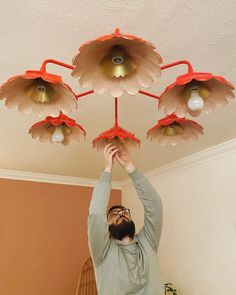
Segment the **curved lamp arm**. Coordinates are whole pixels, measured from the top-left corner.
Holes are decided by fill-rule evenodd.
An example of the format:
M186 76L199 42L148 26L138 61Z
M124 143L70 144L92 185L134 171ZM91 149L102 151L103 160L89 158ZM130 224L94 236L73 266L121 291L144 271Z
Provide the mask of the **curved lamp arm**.
M191 63L189 61L185 60L179 60L181 61L177 61L163 66L161 66L161 70L164 70L168 68L176 66L182 64L186 64L188 67L188 73L189 73L193 72L193 68Z
M52 59L46 59L42 64L41 69L40 67L40 71L45 72L46 70L46 66L49 62L50 63L56 64L63 67L68 68L72 70L74 69L74 66L68 64Z

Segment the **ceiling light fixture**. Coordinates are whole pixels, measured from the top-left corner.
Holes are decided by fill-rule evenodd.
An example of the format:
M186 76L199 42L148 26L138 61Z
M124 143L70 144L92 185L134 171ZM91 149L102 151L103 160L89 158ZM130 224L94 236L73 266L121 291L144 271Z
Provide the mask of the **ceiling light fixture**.
M71 65L52 59L48 59L43 62L39 71L28 70L22 75L14 76L0 86L0 99L5 99L5 105L10 108L17 107L21 113L33 113L40 117L46 116L46 119L33 125L30 130L32 137L44 142L68 144L73 141L77 142L81 137L85 137L86 133L82 126L65 115L76 109L79 99L92 93L101 94L107 93L115 98L115 122L112 128L102 133L93 140L93 147L102 150L106 144L111 142L116 145L126 145L132 147L140 147L140 140L133 134L118 125L118 98L125 93L132 95L140 94L155 98L158 102L158 108L163 109L167 116L158 121L157 125L148 131L147 136L151 141L156 140L159 144L171 145L197 138L203 134L203 127L194 121L184 118L186 114L197 117L203 112L209 113L222 106L227 105L230 99L234 97L234 86L222 77L207 73L194 71L190 61L182 60L161 66L162 58L151 43L141 38L131 35L121 34L117 28L114 33L97 38L82 45L73 60ZM151 87L156 79L161 75L162 71L183 64L187 65L188 69L187 73L177 77L175 82L166 88L160 96L147 92L141 89ZM70 69L72 76L79 79L80 86L91 90L76 95L69 85L63 82L62 77L47 72L46 67L49 62Z

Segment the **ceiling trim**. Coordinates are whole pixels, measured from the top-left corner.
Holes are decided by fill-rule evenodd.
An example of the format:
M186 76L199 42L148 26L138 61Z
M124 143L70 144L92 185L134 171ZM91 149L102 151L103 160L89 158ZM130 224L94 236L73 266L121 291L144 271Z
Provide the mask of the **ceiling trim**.
M96 179L92 179L76 177L65 176L59 175L47 174L43 174L31 172L12 170L0 169L0 178L5 179L20 180L25 181L29 181L46 183L50 183L66 185L72 185L79 186L94 187L98 180ZM112 184L113 189L121 189L122 187L122 182L118 182L113 181Z
M172 174L181 170L190 168L197 165L219 158L232 153L236 153L236 139L220 144L191 155L170 163L151 170L144 173L149 179L158 177L159 178L167 175ZM65 176L48 174L43 174L31 172L12 170L0 169L0 178L27 181L61 184L68 185L83 186L94 187L97 182L97 179L91 179L76 177ZM127 179L123 181L116 181L112 182L112 187L115 189L121 189L125 186L131 184L130 179Z
M207 162L212 161L218 158L223 157L229 154L236 153L236 139L234 139L221 144L220 144L191 155L178 160L174 161L170 163L148 171L144 173L147 178L150 179L159 177L158 178L178 172L182 170L190 168ZM122 182L123 187L131 183L130 178Z

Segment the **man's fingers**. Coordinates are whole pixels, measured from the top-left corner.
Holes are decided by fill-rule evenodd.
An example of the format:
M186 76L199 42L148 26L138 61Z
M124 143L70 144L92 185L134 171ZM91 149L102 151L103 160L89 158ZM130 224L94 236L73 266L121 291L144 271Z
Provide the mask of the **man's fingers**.
M113 146L108 147L107 151L106 152L108 156L113 150L117 149L118 150L116 146L113 145Z
M110 154L111 157L113 157L113 155L117 153L118 149L117 148L113 150L112 150Z
M114 144L112 143L110 143L106 145L104 149L104 151L107 151L110 147L114 147Z
M111 150L115 148L114 146L108 146L105 151L105 148L104 150L104 154L105 156L109 156L109 155L111 151Z
M121 162L123 160L119 157L118 152L115 156L116 160L119 162Z
M110 146L112 146L112 143L110 143L106 145L104 149L104 155L106 153Z

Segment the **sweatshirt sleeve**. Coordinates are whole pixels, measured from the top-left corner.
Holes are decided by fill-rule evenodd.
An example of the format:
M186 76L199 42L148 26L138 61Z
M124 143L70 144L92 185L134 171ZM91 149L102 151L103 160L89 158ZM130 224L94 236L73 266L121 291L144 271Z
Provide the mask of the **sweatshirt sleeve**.
M103 172L100 178L93 191L92 198L90 203L88 221L88 237L89 247L90 253L93 259L93 262L97 265L102 261L109 247L109 232L107 219L106 212L109 200L111 188L111 173Z
M137 193L144 207L144 225L139 233L139 237L147 239L152 248L157 251L161 234L162 229L163 217L163 210L161 198L154 188L143 174L141 174L137 169L129 175L133 183Z

